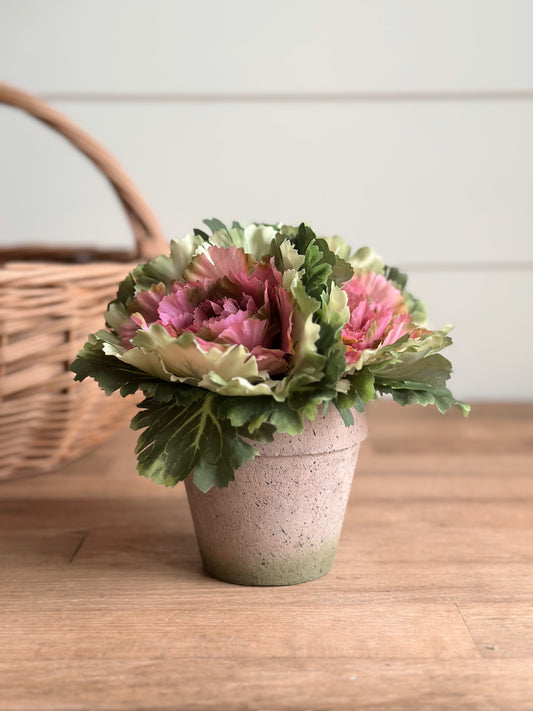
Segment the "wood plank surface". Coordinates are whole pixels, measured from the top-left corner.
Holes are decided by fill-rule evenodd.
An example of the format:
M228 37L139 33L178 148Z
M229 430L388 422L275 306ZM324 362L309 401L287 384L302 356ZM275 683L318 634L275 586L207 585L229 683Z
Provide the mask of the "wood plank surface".
M369 438L363 445L334 568L325 578L303 585L283 588L247 588L214 581L202 571L183 487L167 490L135 475L134 434L127 429L87 456L51 474L0 483L0 711L101 711L175 709L422 710L448 709L530 711L533 707L533 404L476 404L469 420L452 411L444 416L424 408L401 409L386 399L368 406Z

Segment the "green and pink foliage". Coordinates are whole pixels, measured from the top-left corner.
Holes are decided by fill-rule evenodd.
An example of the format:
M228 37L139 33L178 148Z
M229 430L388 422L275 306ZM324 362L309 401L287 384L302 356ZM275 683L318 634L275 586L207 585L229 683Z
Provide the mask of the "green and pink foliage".
M195 483L203 490L228 484L237 468L256 454L250 441L269 441L275 431L297 434L302 430L305 418L312 419L332 403L349 424L352 408L363 410L366 402L385 392L402 404L435 404L442 412L454 404L466 414L469 407L455 400L446 385L452 365L438 352L451 343L447 328L433 332L424 327L424 306L406 290L406 276L387 266L367 247L350 256L350 248L339 238L318 238L308 226L256 225L227 227L217 220L205 221L212 232L211 236L200 230L170 244L170 253L138 267L124 280L106 314L107 329L92 335L72 366L78 380L92 376L108 394L118 389L124 397L141 389L146 397L131 425L142 430L137 447L139 472L169 486L193 473Z

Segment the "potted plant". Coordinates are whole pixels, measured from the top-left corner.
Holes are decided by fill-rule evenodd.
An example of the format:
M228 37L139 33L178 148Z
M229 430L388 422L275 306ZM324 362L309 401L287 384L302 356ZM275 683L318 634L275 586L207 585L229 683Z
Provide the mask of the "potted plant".
M269 585L293 584L321 576L332 566L360 441L366 436L364 405L379 394L388 394L401 404L433 404L442 412L455 405L467 415L469 407L455 399L446 386L452 366L439 352L451 343L447 327L435 331L425 328L424 306L406 290L406 275L384 264L368 247L350 254L350 248L340 237L318 238L310 227L260 224L226 226L216 219L204 221L211 234L199 229L170 244L170 253L138 266L121 284L106 313L106 329L91 335L71 367L79 381L92 376L108 395L118 390L123 397L141 391L145 396L130 426L141 431L136 448L139 473L169 487L184 479L205 568L217 578L244 584Z

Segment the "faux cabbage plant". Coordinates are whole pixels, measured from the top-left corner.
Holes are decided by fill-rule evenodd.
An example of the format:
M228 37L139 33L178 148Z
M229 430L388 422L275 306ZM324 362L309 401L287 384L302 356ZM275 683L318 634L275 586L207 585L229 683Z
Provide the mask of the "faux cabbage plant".
M340 237L320 238L305 224L296 227L260 224L226 226L217 220L205 220L211 235L201 230L171 243L170 254L138 266L121 284L106 314L107 329L91 335L71 367L79 381L92 376L108 395L118 389L123 397L141 390L145 397L130 426L141 431L136 447L139 473L169 487L193 473L194 482L203 492L234 480L234 471L257 454L252 441L271 441L275 432L300 434L306 417L313 421L320 407L336 406L347 425L353 422L351 408L361 411L379 393L388 393L401 404L434 404L442 413L454 404L467 414L469 406L457 401L446 387L452 364L438 352L451 343L447 327L433 332L424 327L425 316L423 304L406 291L406 276L384 264L368 247L354 253Z

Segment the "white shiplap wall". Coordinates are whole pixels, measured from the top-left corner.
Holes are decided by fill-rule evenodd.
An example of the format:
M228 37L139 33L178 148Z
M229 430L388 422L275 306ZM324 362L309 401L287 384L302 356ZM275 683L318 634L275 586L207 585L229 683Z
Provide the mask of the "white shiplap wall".
M0 7L0 71L2 79L43 96L96 137L118 157L147 196L169 237L187 233L205 217L294 222L305 219L323 233L340 233L355 246L369 244L390 263L409 268L411 289L426 302L433 327L454 321L456 345L448 353L455 363L454 393L468 399L533 399L531 318L533 273L533 50L531 40L533 1L521 0L272 0L268 3L240 0L189 2L170 0L94 0L86 4L65 0L2 0ZM87 162L46 129L11 109L0 109L0 240L126 244L131 240L124 218L104 182Z

